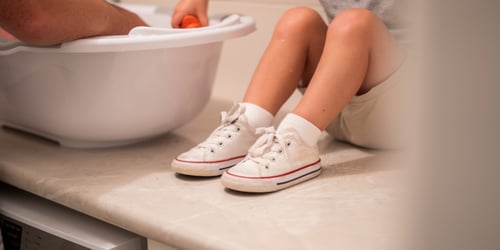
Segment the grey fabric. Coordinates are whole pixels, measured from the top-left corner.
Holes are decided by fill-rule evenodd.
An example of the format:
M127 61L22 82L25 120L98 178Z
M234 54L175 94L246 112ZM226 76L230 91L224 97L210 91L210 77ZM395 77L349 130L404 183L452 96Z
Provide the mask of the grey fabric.
M382 19L389 29L392 29L397 27L401 27L403 22L403 8L406 0L319 0L325 10L326 14L330 18L330 22L337 14L346 9L353 8L362 8L370 10Z

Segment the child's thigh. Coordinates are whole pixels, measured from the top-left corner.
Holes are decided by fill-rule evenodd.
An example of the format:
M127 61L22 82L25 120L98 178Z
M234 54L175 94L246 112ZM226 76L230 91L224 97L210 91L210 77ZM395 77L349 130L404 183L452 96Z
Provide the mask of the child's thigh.
M362 147L382 149L395 148L401 148L405 143L409 127L407 115L411 113L408 88L409 83L408 78L408 67L404 64L387 79L371 89L366 93L362 95L354 97L343 110L325 130L338 140L345 141Z

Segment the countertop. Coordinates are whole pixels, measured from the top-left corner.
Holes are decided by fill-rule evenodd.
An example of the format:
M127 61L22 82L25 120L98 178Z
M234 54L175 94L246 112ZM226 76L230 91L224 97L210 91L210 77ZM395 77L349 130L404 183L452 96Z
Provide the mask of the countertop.
M324 133L320 142L323 171L319 177L282 191L266 194L250 194L235 192L224 188L218 178L199 178L177 175L170 169L170 162L175 156L201 140L218 124L219 111L231 107L231 102L212 99L205 109L190 123L163 136L133 145L115 148L86 150L65 148L38 138L5 129L0 130L0 180L68 207L170 246L185 249L395 249L400 239L399 200L403 192L399 189L400 173L398 164L390 164L393 153L363 149L335 141Z

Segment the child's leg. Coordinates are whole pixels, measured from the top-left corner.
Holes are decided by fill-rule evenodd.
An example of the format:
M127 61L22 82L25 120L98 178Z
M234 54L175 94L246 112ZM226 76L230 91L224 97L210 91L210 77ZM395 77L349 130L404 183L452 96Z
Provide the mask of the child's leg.
M382 81L398 68L402 61L402 54L395 40L382 22L371 12L361 9L351 9L343 12L336 17L329 27L324 49L318 65L303 97L293 112L317 126L320 130L324 130L333 119L338 114L354 95L365 93Z
M304 81L309 81L319 60L324 43L327 28L319 14L308 8L297 8L286 13L280 21L275 31L271 42L258 67L245 96L243 103L239 104L223 115L220 126L213 131L206 140L179 156L172 161L172 169L179 173L191 175L206 176L220 175L225 170L231 167L245 157L250 147L258 138L256 128L270 126L274 115L295 89L300 79Z
M274 38L256 73L246 97L274 113L292 92L298 79L302 76L305 83L310 83L304 96L292 114L287 115L276 131L270 129L249 149L249 156L222 175L222 183L228 188L249 192L268 192L282 189L317 176L321 170L318 148L316 144L320 134L356 93L363 94L389 76L399 65L402 59L397 45L382 22L369 11L355 9L344 12L337 16L329 27L323 49L314 50L313 46L321 43L306 43L303 51L299 48L288 48L287 55L277 53L281 47L280 39ZM309 58L316 58L318 51L322 54L319 63ZM283 58L289 60L285 66L278 64ZM310 34L299 34L305 38Z
M274 115L295 90L299 81L308 82L312 75L320 58L323 48L327 30L327 27L325 23L317 12L308 8L296 8L290 10L285 13L276 26L273 36L256 70L247 90L243 101L253 103L265 109Z

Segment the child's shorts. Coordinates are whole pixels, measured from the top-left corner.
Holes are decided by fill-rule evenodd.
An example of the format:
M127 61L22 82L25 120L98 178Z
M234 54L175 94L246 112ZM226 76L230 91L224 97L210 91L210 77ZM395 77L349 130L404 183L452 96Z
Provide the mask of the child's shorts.
M358 96L354 96L342 111L332 122L326 129L335 139L351 143L360 146L370 148L384 149L399 148L404 145L408 130L408 117L406 117L409 111L408 105L409 105L408 91L406 87L408 83L407 75L408 68L405 62L398 70L393 73L384 81L371 89L365 94ZM298 88L303 94L306 88Z

